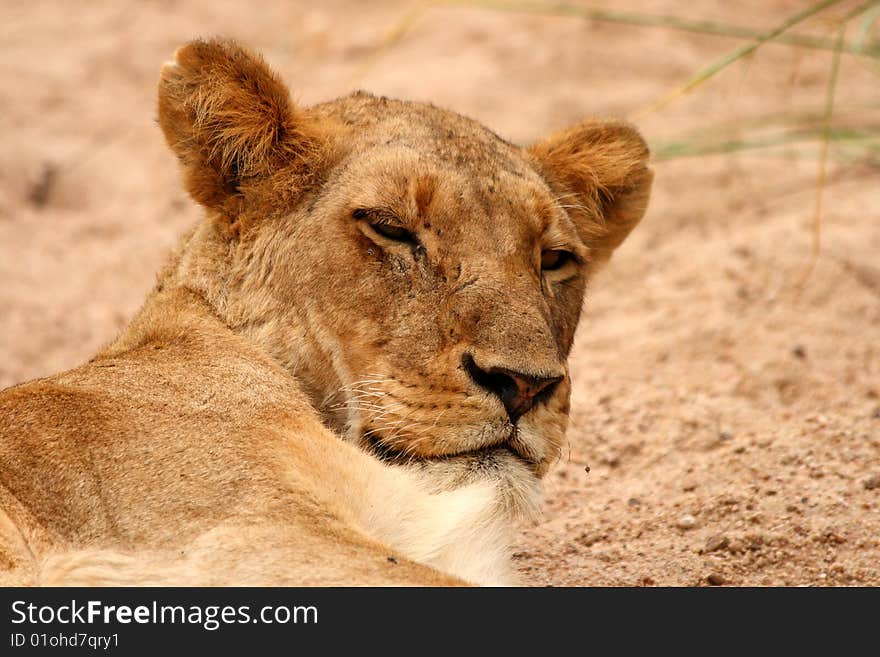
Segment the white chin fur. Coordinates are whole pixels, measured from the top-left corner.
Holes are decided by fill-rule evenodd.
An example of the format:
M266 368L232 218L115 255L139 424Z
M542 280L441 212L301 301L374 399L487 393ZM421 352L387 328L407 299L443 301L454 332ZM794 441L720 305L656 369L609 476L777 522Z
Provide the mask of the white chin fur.
M512 585L516 583L510 560L513 533L519 520L537 518L542 485L525 464L512 454L499 450L498 454L424 462L407 466L392 466L381 464L383 471L376 489L365 493L360 519L366 530L376 538L413 560L433 567L474 584L494 586ZM375 494L375 504L369 501Z

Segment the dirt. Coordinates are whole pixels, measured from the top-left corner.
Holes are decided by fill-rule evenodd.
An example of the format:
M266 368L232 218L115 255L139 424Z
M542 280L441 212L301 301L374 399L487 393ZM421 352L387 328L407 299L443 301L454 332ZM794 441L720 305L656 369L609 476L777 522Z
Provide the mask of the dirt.
M647 218L591 286L571 363L574 386L570 432L563 459L547 479L546 518L523 533L515 559L526 585L879 585L880 576L880 174L876 167L832 151L824 190L820 256L809 272L818 165L815 147L793 147L656 161L655 192ZM340 96L357 86L396 97L427 100L477 118L511 140L527 142L585 116L633 116L655 147L707 127L823 107L831 62L829 52L772 45L662 109L643 111L672 87L743 42L733 39L578 19L461 7L434 7L410 14L411 5L382 2L265 2L257 12L244 3L196 1L92 2L66 6L50 1L6 0L0 8L0 335L0 387L75 366L110 340L138 308L169 248L200 213L179 188L177 168L155 125L154 93L159 67L183 41L198 35L232 35L263 51L304 103ZM770 28L806 5L792 1L724 3L719 0L688 4L688 17ZM842 57L834 115L844 122L880 100L875 69L859 57ZM590 5L682 15L680 2L647 0ZM813 35L834 36L833 18L851 6L846 3L806 26Z

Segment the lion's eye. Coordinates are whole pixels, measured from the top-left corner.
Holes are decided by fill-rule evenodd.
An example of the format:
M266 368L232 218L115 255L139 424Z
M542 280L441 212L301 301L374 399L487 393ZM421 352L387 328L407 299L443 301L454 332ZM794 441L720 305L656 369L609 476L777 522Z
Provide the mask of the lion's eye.
M380 209L357 208L353 213L353 217L360 221L374 233L393 241L417 245L418 241L415 235L410 231L400 226L397 219L390 212Z
M574 258L573 254L564 250L553 249L543 251L541 255L541 269L545 271L552 271L560 269Z
M375 222L369 225L374 231L387 238L395 241L406 242L416 242L415 236L409 231L399 226L391 224Z

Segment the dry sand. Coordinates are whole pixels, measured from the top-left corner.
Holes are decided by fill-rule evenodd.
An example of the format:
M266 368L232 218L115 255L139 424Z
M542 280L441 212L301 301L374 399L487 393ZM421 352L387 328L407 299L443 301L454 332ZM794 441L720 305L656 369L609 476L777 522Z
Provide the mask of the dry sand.
M816 191L815 147L657 161L653 203L643 224L592 286L572 360L574 391L568 450L547 481L547 517L522 535L516 558L525 583L535 585L878 585L880 575L880 169L832 152L824 198L821 257L802 286L811 248L810 226ZM304 103L333 98L358 86L391 96L428 100L475 117L510 139L526 142L587 115L632 116L704 65L742 43L731 39L560 17L541 17L468 8L430 8L416 16L404 38L377 56L375 48L410 6L384 2L267 2L252 11L242 2L58 2L5 0L0 7L0 356L0 387L75 366L110 340L138 308L169 248L200 213L179 188L176 165L153 121L157 69L181 43L197 35L231 35L263 51ZM652 145L660 145L707 126L822 108L831 59L829 53L771 45L683 99L637 120ZM679 3L649 0L603 5L767 27L805 7L804 1ZM857 57L843 57L836 103L838 121L856 120L861 107L880 103L877 71ZM816 35L833 33L827 20L808 25Z

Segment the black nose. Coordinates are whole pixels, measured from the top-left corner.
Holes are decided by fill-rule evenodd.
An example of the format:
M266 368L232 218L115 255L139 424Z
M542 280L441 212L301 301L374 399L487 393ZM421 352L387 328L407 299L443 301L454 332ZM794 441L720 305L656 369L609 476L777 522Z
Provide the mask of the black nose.
M465 354L462 361L465 369L476 384L499 397L509 415L511 422L516 423L519 418L533 407L537 402L550 396L554 387L565 377L561 376L544 377L525 373L502 367L495 366L484 369L479 366L470 354Z

